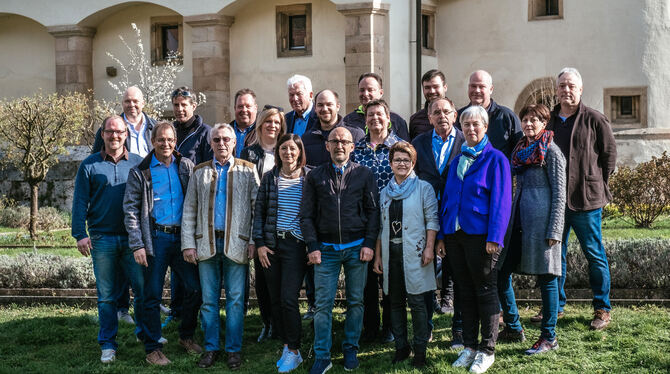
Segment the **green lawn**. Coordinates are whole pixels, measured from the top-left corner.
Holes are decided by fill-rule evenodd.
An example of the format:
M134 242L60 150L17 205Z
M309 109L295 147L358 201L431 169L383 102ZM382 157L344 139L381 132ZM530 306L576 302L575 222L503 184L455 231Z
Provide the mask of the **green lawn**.
M567 373L571 372L592 373L667 373L670 366L670 311L659 307L615 308L611 325L604 331L590 331L587 326L592 314L588 306L568 306L565 317L559 320L557 331L560 347L558 351L527 358L523 353L540 333L538 327L530 324L527 319L535 312L533 308L521 308L522 319L529 340L524 343L498 345L496 361L489 373ZM118 336L119 348L117 362L104 367L99 361L99 348L96 342L97 324L95 320L96 310L59 306L23 307L15 306L0 307L0 368L0 372L77 373L194 372L197 358L184 354L177 344L178 334L176 325L172 324L163 331L169 342L164 351L173 362L167 370L149 367L144 361L143 346L135 341L132 326L122 325ZM280 344L276 341L255 343L255 337L260 329L259 313L254 308L245 321L242 373L275 373L274 363L280 354ZM450 316L435 317L434 342L429 344L428 356L429 364L424 373L466 373L451 368L450 364L457 356L457 352L445 349L450 336ZM390 362L394 349L392 344L386 345L362 345L359 355L361 362L359 373L419 373L407 364L392 366ZM334 366L330 373L344 373L340 345L343 323L342 309L337 308L335 313L333 358ZM307 354L313 338L308 322L303 323L303 355ZM296 373L306 373L314 360L307 360ZM223 360L215 365L215 371L228 371ZM202 333L198 331L195 338L202 341Z

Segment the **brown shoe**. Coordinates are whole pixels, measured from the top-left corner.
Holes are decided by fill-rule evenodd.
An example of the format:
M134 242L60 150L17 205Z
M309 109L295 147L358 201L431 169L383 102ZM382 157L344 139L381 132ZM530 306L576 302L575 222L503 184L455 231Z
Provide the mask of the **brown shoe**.
M603 309L597 309L594 313L594 317L590 324L590 328L594 330L601 330L607 327L611 320L610 312Z
M212 366L215 362L217 358L218 352L219 351L207 351L202 354L202 355L197 365L201 368L208 368Z
M533 323L541 323L543 318L542 310L541 310L534 316L530 317L530 321ZM557 318L559 319L563 317L564 317L564 312L560 312L560 310L557 314Z
M240 352L228 352L228 359L227 364L230 370L237 370L240 368L242 361Z
M191 339L179 339L179 344L185 349L188 354L195 355L201 354L203 351L203 349Z
M146 360L147 362L152 365L163 366L170 364L172 362L160 351L162 350L157 349L148 354L147 353Z

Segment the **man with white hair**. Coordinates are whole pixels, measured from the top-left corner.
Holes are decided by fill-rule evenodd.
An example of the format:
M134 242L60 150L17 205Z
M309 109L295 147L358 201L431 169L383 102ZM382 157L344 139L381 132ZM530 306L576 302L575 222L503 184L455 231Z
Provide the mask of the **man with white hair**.
M507 158L509 158L516 144L522 136L520 120L512 110L495 102L491 96L494 88L491 75L487 72L483 70L478 70L470 75L468 87L468 95L470 102L467 106L463 107L458 110L458 117L455 126L459 129L461 129L459 118L461 113L467 108L473 105L479 105L486 109L489 119L489 124L487 135L492 146L504 153Z
M315 111L313 109L313 92L311 80L305 76L296 74L288 79L287 84L289 102L293 110L289 112L285 115L287 133L292 133L301 136L315 123L318 121Z
M557 95L559 102L552 111L547 129L554 131L554 141L565 155L567 176L567 201L562 248L562 275L559 279L559 295L558 312L561 316L567 299L564 290L566 271L566 256L570 229L574 230L589 265L589 278L593 294L594 317L590 325L591 329L600 330L606 328L610 321L610 275L607 257L602 241L601 219L602 209L611 199L608 183L609 177L614 171L616 163L616 145L608 119L601 113L585 105L581 100L583 89L582 77L576 69L566 67L557 75ZM530 320L542 321L541 313Z

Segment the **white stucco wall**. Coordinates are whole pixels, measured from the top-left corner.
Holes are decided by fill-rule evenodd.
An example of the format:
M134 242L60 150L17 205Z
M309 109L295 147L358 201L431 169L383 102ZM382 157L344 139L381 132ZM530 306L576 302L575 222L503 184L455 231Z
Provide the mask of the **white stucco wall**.
M3 51L0 55L0 87L4 88L0 98L18 97L32 94L41 89L46 93L55 92L55 57L54 53L55 45L54 38L47 32L45 27L30 19L21 16L0 14L0 46Z
M147 4L143 4L120 10L107 18L97 26L97 31L93 41L93 70L94 88L96 97L111 100L118 99L117 93L108 85L108 81L118 82L122 74L120 67L105 52L111 53L125 63L129 62L128 51L119 38L120 34L133 49L136 45L136 37L134 31L131 27L131 23L135 23L141 31L142 43L149 59L151 55L150 30L150 18L160 16L172 16L180 14L163 7ZM192 86L191 27L185 24L183 28L184 46L183 70L178 76L175 86ZM117 77L111 78L106 75L106 66L113 66L117 68Z
M334 4L327 0L312 0L312 39L313 47L312 56L278 58L276 52L275 24L276 20L275 6L296 3L292 0L280 1L260 1L250 2L236 13L234 23L231 28L231 76L230 80L231 92L231 109L234 94L238 89L249 87L256 91L259 108L266 104L280 105L287 111L291 110L288 100L286 81L292 75L297 73L309 77L312 81L314 92L327 88L333 89L339 93L343 102L340 114L345 115L344 104L345 85L344 44L345 17L337 11Z
M439 66L449 77L449 95L460 106L467 104L467 85L469 74L476 69L484 69L490 71L494 80L494 99L503 105L513 107L518 96L526 85L534 79L557 74L563 66L571 66L580 70L584 81L584 103L599 110L603 111L603 87L645 86L650 84L641 68L645 36L645 9L641 9L643 2L636 0L613 1L609 0L563 0L564 18L558 20L528 21L528 1L510 0L498 0L494 2L483 0L444 0L439 3L437 22ZM664 49L659 44L655 49ZM652 3L661 2L648 0Z

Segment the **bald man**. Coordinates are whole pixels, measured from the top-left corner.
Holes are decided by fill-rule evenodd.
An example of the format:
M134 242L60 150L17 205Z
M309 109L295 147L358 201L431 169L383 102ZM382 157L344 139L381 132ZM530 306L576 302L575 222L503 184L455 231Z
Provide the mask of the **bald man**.
M130 86L125 90L122 100L122 106L123 112L121 116L126 124L128 129L128 134L125 145L128 152L144 157L153 149L151 142L151 133L156 123L154 119L148 116L143 110L145 103L142 91L136 86ZM100 152L103 146L103 141L100 130L98 128L91 154Z
M487 72L483 70L478 70L470 75L468 87L468 95L470 102L468 105L458 110L458 118L460 118L460 114L467 108L473 105L479 105L486 109L489 117L489 124L487 134L489 140L493 147L504 153L509 160L515 145L522 136L521 126L520 121L516 114L509 108L496 103L491 96L494 88L491 75ZM457 119L455 126L460 130L461 128L459 119Z
M310 373L323 373L332 367L330 354L332 343L332 313L340 269L344 268L346 288L347 309L342 346L345 370L354 370L360 365L357 356L363 321L363 297L367 274L367 262L372 260L379 229L378 189L371 170L348 159L354 148L354 142L350 130L338 126L329 133L326 147L330 155L330 162L325 163L308 173L305 180L300 216L301 229L308 248L309 263L314 265L314 279L316 290L316 311L314 317L314 350L316 358Z

